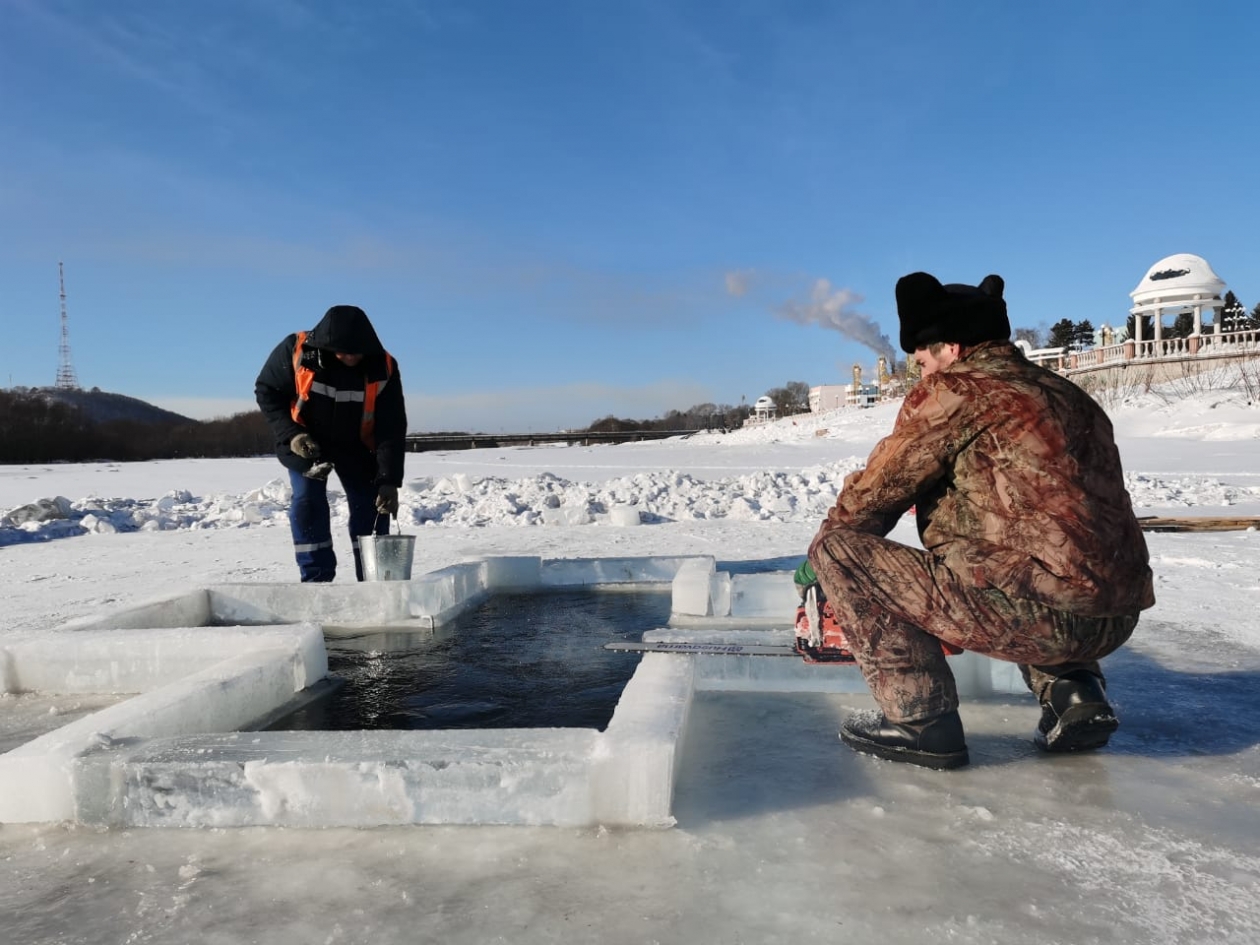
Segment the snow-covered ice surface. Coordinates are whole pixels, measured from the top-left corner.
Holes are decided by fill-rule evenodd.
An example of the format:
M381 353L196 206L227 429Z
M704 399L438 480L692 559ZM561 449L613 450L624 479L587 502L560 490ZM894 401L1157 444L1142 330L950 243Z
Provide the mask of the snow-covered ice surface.
M835 736L844 713L872 705L861 695L699 693L692 706L670 831L432 826L365 830L100 830L62 825L0 826L0 939L6 943L239 942L672 942L1253 943L1260 941L1260 628L1260 532L1148 533L1159 598L1128 646L1105 664L1123 725L1106 751L1079 757L1041 757L1028 740L1038 714L1030 697L963 705L973 764L942 774L854 755ZM666 442L408 455L403 527L418 535L416 573L491 553L563 557L707 554L736 569L789 567L798 560L841 482L892 424L894 406ZM0 468L0 514L35 505L0 527L1 634L40 633L63 622L209 583L294 580L281 469L272 459ZM1197 390L1174 399L1138 392L1110 406L1139 515L1260 515L1260 408L1225 390ZM0 697L0 749L99 706L83 695ZM640 511L638 528L611 524L625 508ZM348 555L343 509L334 529L340 555ZM915 541L906 522L893 537Z

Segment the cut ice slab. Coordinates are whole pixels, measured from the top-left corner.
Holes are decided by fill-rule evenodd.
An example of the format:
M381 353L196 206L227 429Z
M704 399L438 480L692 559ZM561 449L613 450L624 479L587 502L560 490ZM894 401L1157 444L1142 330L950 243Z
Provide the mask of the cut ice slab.
M75 646L67 646L69 635L59 634L5 646L6 683L38 689L41 681L55 682L64 691L139 691L137 696L70 723L0 755L0 823L72 820L82 789L80 761L134 738L239 730L255 722L326 674L326 657L322 634L317 626L306 624L271 628L113 631L74 633ZM96 644L109 651L109 659L87 659Z
M676 765L693 689L691 667L684 662L650 654L636 670L606 731L573 728L436 731L245 732L145 739L82 757L77 764L75 820L103 825L216 827L266 825L302 827L369 826L392 824L499 824L585 826L600 824L669 826Z
M793 608L797 599L792 572L776 572L745 574L734 574L716 571L713 557L698 557L685 562L678 570L672 582L673 612L677 620L689 622L696 618L730 619L764 624L781 620L785 609Z
M384 622L445 624L487 596L525 587L540 593L586 585L670 584L685 572L674 589L692 600L709 629L656 631L647 638L792 644L793 630L748 630L794 603L790 573L718 575L711 559L663 558L577 560L491 559L451 566L413 581L348 586L220 585L68 625L55 634L0 647L0 680L11 692L25 689L137 691L143 694L62 727L0 756L0 822L78 820L106 824L278 824L330 826L376 823L480 823L669 825L676 767L694 689L860 692L864 686L854 666L816 666L792 659L643 655L639 661L604 732L580 728L348 733L342 739L327 732L240 734L326 675L326 653L320 626L206 627L218 623L275 623L287 619ZM1015 668L969 655L951 660L964 696L1023 690ZM268 633L293 636L269 643Z
M337 758L325 732L240 734L242 730L263 726L301 691L327 674L322 628L313 624L274 628L235 626L317 617L322 622L442 626L487 596L517 588L541 593L586 585L668 585L685 558L560 559L499 558L454 565L412 581L350 586L220 585L73 622L23 648L16 643L0 648L0 681L12 692L26 689L135 691L141 694L25 743L0 757L0 823L76 820L104 824L293 824L331 826L371 823L481 823L669 825L676 762L693 689L690 665L647 657L636 667L604 732L581 729L355 733L357 749ZM268 646L242 653L239 645L273 632L301 637L298 652Z
M688 656L695 661L695 684L699 690L866 693L868 689L859 669L852 663L807 663L801 658L781 658L774 656L716 652ZM961 698L970 699L1009 694L1028 694L1017 665L970 653L947 657ZM780 653L792 647L795 635L791 629L761 630L663 628L643 633L643 642L673 642L716 646L769 647Z

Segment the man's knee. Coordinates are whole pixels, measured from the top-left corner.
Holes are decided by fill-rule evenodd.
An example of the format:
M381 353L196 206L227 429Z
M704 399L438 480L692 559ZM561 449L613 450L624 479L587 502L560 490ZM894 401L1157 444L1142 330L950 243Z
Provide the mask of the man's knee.
M878 579L882 572L901 569L904 563L899 561L897 552L912 550L883 537L843 527L838 527L830 530L811 547L808 558L823 584L844 585L852 593L854 589L881 583Z
M831 570L837 568L851 571L850 564L856 561L860 554L858 547L864 538L872 537L844 528L833 528L811 546L807 557L816 573L821 573L823 569Z

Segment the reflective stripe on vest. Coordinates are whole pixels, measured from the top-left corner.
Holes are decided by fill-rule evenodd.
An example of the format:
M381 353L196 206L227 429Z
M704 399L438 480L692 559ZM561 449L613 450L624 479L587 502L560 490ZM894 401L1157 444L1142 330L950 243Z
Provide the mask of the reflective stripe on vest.
M363 390L340 390L315 380L315 371L302 365L303 346L308 332L297 332L293 356L296 396L291 405L292 420L305 427L302 411L312 394L330 397L336 402L363 402L363 410L360 429L360 440L370 449L375 450L375 408L377 397L390 380L394 371L394 358L385 351L386 378L378 381L366 382Z

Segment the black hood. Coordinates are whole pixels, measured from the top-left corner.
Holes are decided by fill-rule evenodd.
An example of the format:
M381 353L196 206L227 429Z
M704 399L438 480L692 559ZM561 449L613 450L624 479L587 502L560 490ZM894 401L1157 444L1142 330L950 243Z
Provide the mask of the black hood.
M329 309L319 323L308 334L307 343L316 348L347 354L359 354L372 361L383 354L383 348L374 329L365 312L356 306L338 305Z

